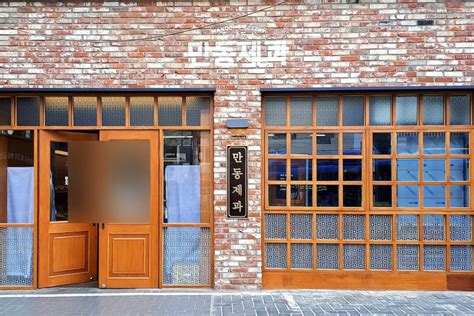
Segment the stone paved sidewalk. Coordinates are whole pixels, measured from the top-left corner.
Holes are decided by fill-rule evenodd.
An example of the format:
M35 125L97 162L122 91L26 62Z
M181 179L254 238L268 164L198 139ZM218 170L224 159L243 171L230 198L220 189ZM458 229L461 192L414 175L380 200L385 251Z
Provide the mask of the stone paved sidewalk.
M202 315L319 315L323 314L346 315L374 314L383 315L474 315L474 292L446 292L374 291L271 291L249 292L228 292L209 290L110 290L67 288L56 288L35 291L17 292L0 292L0 315L7 315Z

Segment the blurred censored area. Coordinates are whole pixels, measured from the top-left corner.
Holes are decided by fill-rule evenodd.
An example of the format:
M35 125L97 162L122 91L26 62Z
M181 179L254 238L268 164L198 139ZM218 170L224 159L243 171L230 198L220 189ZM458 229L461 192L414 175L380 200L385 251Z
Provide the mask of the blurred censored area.
M148 140L121 141L72 141L68 143L68 218L69 222L84 223L139 223L146 224L150 222L150 145Z

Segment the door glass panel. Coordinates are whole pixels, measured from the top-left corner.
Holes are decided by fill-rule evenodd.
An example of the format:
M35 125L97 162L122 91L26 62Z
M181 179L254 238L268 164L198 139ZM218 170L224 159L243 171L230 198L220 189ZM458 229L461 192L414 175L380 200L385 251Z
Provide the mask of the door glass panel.
M452 132L450 135L450 153L453 154L469 154L469 133L465 132Z
M376 181L391 181L391 160L389 159L374 159L373 162L373 180Z
M265 124L268 126L285 126L286 124L287 111L286 102L286 97L265 97Z
M102 97L102 126L125 126L125 97Z
M450 180L453 181L465 181L469 180L469 159L451 159L450 162L450 173L451 171Z
M416 159L397 159L397 180L400 181L418 181L419 177L419 161Z
M164 134L164 223L210 223L211 193L212 182L211 175L210 138L210 132L186 131L166 131Z
M338 179L338 160L336 159L318 159L317 162L317 180L320 181L337 181Z
M292 159L291 162L291 180L298 181L312 181L312 160L308 159Z
M186 122L187 126L210 126L210 97L186 97Z
M423 95L423 125L444 125L444 96L440 95Z
M11 98L0 98L0 125L5 126L10 126L11 124Z
M411 208L415 208L419 207L419 190L418 186L414 185L400 185L398 186L397 195L397 207Z
M269 134L268 137L268 154L279 155L286 155L287 151L286 134Z
M346 155L361 155L362 153L362 134L360 133L344 133L343 136L343 154Z
M419 149L418 148L418 133L415 133L410 132L406 133L397 133L397 154L400 155L414 155L418 154Z
M158 124L161 126L178 126L182 125L182 97L158 97Z
M396 125L417 125L418 109L418 100L417 96L396 96Z
M68 97L45 97L45 126L68 126L69 119L68 116L68 110L69 106L68 105L69 101Z
M471 101L469 95L457 95L450 97L450 111L451 115L450 120L451 125L469 125L471 121Z
M16 110L17 111L16 115L17 121L16 119L17 126L39 126L40 102L40 97L17 97L17 101Z
M389 133L374 133L373 136L373 154L376 155L390 155L391 153L391 134Z
M317 115L317 126L338 126L338 116L339 110L338 101L338 97L316 97Z
M97 126L97 97L74 97L73 110L73 116L74 126Z
M312 97L291 97L290 101L291 103L291 126L312 126Z
M130 97L130 126L153 126L154 118L154 97Z
M339 197L338 188L340 188L336 185L318 185L317 188L317 206L322 207L337 207L338 205L338 195Z
M317 155L337 155L338 153L338 134L332 133L326 133L324 134L317 134Z
M13 224L33 224L34 218L34 194L35 190L34 179L34 135L33 131L13 131L0 131L0 223ZM2 257L0 250L0 261Z
M423 153L426 155L444 155L446 151L445 133L437 132L431 132L429 133L424 133L423 136Z
M344 96L343 99L343 126L364 126L364 96Z
M391 107L391 96L370 96L369 101L369 109L370 125L374 126L385 125L390 125L392 116Z
M51 142L50 153L50 161L51 169L50 182L51 186L50 193L50 221L54 222L57 221L68 221L68 146L68 142Z
M286 172L287 174L286 167L286 160L278 159L270 159L268 162L268 179L270 180L285 181L286 179Z
M423 162L423 179L425 182L436 181L445 181L446 179L446 159L424 159Z
M373 186L373 203L374 207L391 207L392 205L392 187L389 185L377 185Z
M291 154L296 155L300 154L301 155L311 155L312 153L312 134L291 134Z

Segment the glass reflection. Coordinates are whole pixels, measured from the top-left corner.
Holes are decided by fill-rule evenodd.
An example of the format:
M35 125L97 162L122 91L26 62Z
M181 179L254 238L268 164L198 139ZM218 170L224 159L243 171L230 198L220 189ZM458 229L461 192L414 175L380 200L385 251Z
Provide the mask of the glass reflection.
M451 133L450 134L450 153L453 154L469 154L469 133L465 132L453 132Z
M302 155L311 155L312 153L312 134L291 134L291 154L295 155L299 154Z
M373 180L376 181L391 181L391 160L389 159L374 159L373 162Z
M419 190L418 186L414 185L399 185L397 188L397 206L399 207L410 208L414 208L419 207Z
M269 167L268 174L268 179L270 180L285 181L286 179L286 160L278 159L269 159L268 162L268 169Z
M318 159L317 162L317 180L320 181L337 181L338 179L338 160L334 159Z
M445 139L445 133L437 132L431 132L429 133L424 133L423 136L423 150L424 154L429 155L444 155L446 151L445 146L446 148Z
M347 133L343 134L343 154L346 155L361 155L362 153L362 134L360 133Z
M291 162L291 180L300 181L311 181L312 179L312 160L308 159L292 159Z
M51 153L50 157L51 175L51 195L50 204L51 212L50 221L68 221L68 144L65 142L51 142Z
M362 199L362 186L356 185L344 185L343 188L343 206L346 207L361 207Z
M450 180L453 181L465 181L469 180L469 159L451 159L450 162L450 173L451 171Z
M373 206L376 207L391 207L392 205L392 187L389 185L377 185L373 186Z
M268 152L269 154L280 155L286 155L287 151L286 144L286 134L269 134L268 137Z
M424 159L423 162L423 180L428 182L431 181L445 181L446 177L446 160L444 159Z
M269 185L269 206L286 206L286 185Z
M373 154L376 155L390 155L391 153L391 134L389 133L374 133L373 136Z
M291 206L312 206L312 185L291 185Z
M344 159L343 162L343 180L346 181L361 181L362 179L362 160L360 159Z
M332 133L327 133L323 134L317 134L317 154L320 155L337 155L338 153L338 134Z
M397 159L397 180L400 181L418 181L419 177L419 161L416 159Z
M450 188L450 206L453 207L458 208L462 208L469 207L469 203L470 187L466 185L451 185Z
M406 133L397 133L397 154L400 155L414 155L418 154L419 149L418 148L418 133L408 132Z
M425 208L432 208L445 207L446 205L446 199L445 195L446 187L445 185L426 185L424 186L423 195L423 203Z
M338 205L338 186L336 185L318 185L317 188L317 206L320 207L337 207Z

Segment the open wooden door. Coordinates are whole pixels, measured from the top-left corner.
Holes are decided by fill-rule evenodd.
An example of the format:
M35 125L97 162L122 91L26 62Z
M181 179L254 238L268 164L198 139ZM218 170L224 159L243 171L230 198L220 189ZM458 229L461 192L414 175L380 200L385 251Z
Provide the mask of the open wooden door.
M93 224L68 223L67 197L68 179L67 170L68 148L67 142L78 140L97 140L97 134L48 131L39 131L39 138L39 241L39 287L41 288L89 281L96 278L97 272L97 226Z
M150 222L146 224L117 224L109 223L100 225L99 232L99 288L153 288L158 287L158 171L158 133L153 131L100 131L100 141L125 140L148 140L150 144Z

